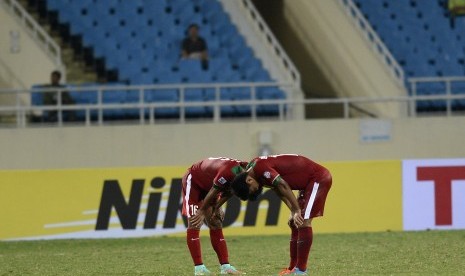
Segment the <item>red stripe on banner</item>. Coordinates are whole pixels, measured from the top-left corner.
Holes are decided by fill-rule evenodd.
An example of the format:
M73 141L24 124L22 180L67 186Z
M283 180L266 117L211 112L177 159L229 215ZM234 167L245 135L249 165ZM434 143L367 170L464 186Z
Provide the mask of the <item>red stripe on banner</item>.
M465 166L446 166L442 167L417 167L417 179L420 181L433 181L435 189L435 221L436 225L452 225L452 180L465 180Z

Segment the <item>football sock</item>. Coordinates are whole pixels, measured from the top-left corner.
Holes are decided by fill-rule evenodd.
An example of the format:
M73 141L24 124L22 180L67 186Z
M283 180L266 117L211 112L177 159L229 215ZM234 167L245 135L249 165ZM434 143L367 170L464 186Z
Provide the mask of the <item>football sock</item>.
M313 238L313 234L312 227L307 227L303 228L299 228L298 231L297 253L297 262L296 267L300 269L302 271L306 271L308 258L312 243Z
M294 227L292 227L291 230L290 249L290 261L288 269L292 269L296 266L297 260L297 247L298 233L298 229Z
M218 257L220 264L228 264L229 262L227 245L223 235L222 229L210 229L210 238L212 246L216 253Z
M201 247L199 235L200 230L194 229L187 229L187 234L186 239L189 250L195 266L199 265L203 264L201 252Z

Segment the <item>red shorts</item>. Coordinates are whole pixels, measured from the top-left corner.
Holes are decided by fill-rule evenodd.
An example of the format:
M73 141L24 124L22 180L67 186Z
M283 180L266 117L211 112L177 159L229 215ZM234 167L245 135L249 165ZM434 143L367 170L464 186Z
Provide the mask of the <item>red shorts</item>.
M327 195L331 187L332 183L332 178L330 172L326 171L320 178L316 179L312 179L308 185L305 190L300 190L299 192L298 199L299 205L302 211L302 215L304 219L308 219L320 216L323 216L325 203Z
M200 186L195 181L189 171L183 176L182 181L182 214L188 218L196 214L197 210L202 206L204 198L205 198L209 191L206 191L198 187Z

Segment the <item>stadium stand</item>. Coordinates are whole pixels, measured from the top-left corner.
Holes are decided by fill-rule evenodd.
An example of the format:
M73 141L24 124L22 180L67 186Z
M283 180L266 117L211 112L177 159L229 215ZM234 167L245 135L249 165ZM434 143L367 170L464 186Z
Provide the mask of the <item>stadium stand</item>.
M70 40L73 46L89 64L94 64L99 75L105 75L116 84L127 85L210 83L260 82L269 82L273 81L261 62L250 48L218 1L196 0L163 0L159 1L141 0L127 1L113 0L109 1L89 0L29 0L33 6L38 6L39 10L66 39ZM207 41L210 60L208 70L203 70L198 60L180 60L181 42L187 27L191 23L199 24L201 36ZM104 92L102 99L102 104L139 102L138 93L120 90L116 93ZM143 98L144 102L178 102L181 94L175 88L167 91L154 91L146 93ZM200 89L185 89L185 102L211 101L215 99L214 90ZM220 100L238 100L251 99L251 88L226 88L221 90ZM284 99L286 93L275 87L257 88L256 99ZM251 106L222 106L221 113L224 117L250 116ZM210 107L186 107L186 117L212 117L212 112ZM104 117L114 119L125 119L139 116L139 112L125 112L118 110L106 110ZM95 103L97 91L93 93L71 93L76 103ZM278 106L257 106L257 116L277 116ZM179 109L175 108L158 111L155 116L165 118L179 117ZM41 105L34 94L32 98L32 105ZM96 84L84 84L90 86Z
M463 76L465 72L465 20L458 19L455 28L449 22L450 14L447 9L447 0L435 0L421 1L417 0L401 1L383 1L355 0L356 4L387 46L406 73L406 78L419 77L434 77ZM446 95L446 83L442 81L418 82L414 92L420 95ZM417 106L417 111L444 111L446 107L446 101L418 101ZM465 82L451 82L451 94L465 94ZM465 100L455 100L452 104L453 110L465 110Z

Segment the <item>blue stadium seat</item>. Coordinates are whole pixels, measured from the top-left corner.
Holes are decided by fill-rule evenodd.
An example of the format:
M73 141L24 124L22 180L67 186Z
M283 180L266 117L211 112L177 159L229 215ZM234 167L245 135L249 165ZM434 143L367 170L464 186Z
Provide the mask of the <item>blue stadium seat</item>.
M403 67L408 77L460 76L464 74L464 65L459 63L464 53L462 37L465 32L465 24L456 24L455 28L450 27L449 14L446 10L444 1L385 1L355 0L363 13L378 32L387 46ZM444 108L444 100L428 103L422 103L419 108L425 110L429 108L436 110ZM430 87L421 87L418 94L432 93L440 88L437 84L429 83Z
M455 82L451 83L451 93L454 95L464 95L465 97L465 81L461 81L463 82ZM463 99L455 100L453 101L453 105L454 109L459 110L464 110L465 108L465 98Z
M276 87L261 87L257 88L257 98L260 99L285 99L285 94L283 91ZM267 116L279 115L279 105L269 104L267 105L261 105L257 107L257 114Z
M145 100L144 95L144 91L142 91L142 95L141 96L141 91L138 89L130 89L132 90L127 90L126 93L125 98L126 96L126 101L124 102L131 104L135 104L140 103L142 98L142 102L146 101ZM137 108L134 109L130 108L124 110L124 114L125 118L131 119L135 119L139 118L141 110ZM144 114L147 114L148 110L145 110Z
M204 102L204 100L203 89L197 88L193 88L191 89L186 89L184 92L184 101L187 102ZM206 107L202 106L196 107L198 106L194 107L187 107L185 108L186 116L191 117L204 117L208 115L209 113L206 108Z
M229 91L230 92L233 99L238 100L251 100L251 88L247 87L233 87L235 88L230 88Z
M107 90L102 92L102 102L104 105L109 104L119 104L126 103L126 97L127 91L123 90ZM108 119L123 119L125 115L125 110L123 109L105 109L103 112L103 116ZM120 84L116 84L114 85L118 85Z
M230 92L235 101L236 100L243 101L250 100L252 99L251 94L251 88L245 87L247 88L241 87L237 87L235 88L230 88ZM236 105L234 107L239 117L240 116L250 116L251 114L251 105Z
M164 72L158 76L160 85L161 84L174 84L181 83L182 79L181 75L171 72Z
M145 95L145 101L149 103L175 103L179 102L179 95L177 89L159 89L155 90L150 90L146 91ZM160 108L155 108L155 116L165 118L174 118L179 116L179 108L175 107L164 107Z
M180 73L182 77L189 77L190 75L200 73L202 70L200 61L195 59L182 59L184 60L180 60L178 65L179 73Z
M235 100L234 95L231 90L232 88L222 88L220 91L220 100L223 101L231 101ZM221 109L221 116L231 116L235 115L236 111L235 107L231 105L223 105L225 106L221 106L220 111Z
M43 93L39 92L34 92L35 89L40 89L42 85L33 85L31 89L32 89L31 96L31 104L35 106L38 106L43 105Z
M73 89L89 87L98 85L94 83L87 83L83 84L74 86L69 86L69 92L71 97L77 105L96 105L98 101L97 91L93 90L73 90ZM76 113L77 120L82 121L86 120L86 110L77 110ZM97 110L94 109L90 111L91 120L92 119L97 117Z
M58 11L58 19L61 24L69 24L71 35L82 35L82 46L91 49L94 58L103 59L105 69L117 71L118 82L125 82L129 84L155 84L205 83L256 81L271 81L270 77L238 31L219 1L215 0L134 0L130 1L112 0L105 1L87 0L45 0L49 11ZM180 60L181 42L185 35L187 26L193 22L200 26L200 34L207 40L209 51L209 69L204 71L200 66L200 62L193 60ZM143 99L153 102L163 101L172 102L179 102L178 91L168 89L165 96L159 96L163 93L148 93ZM202 100L211 100L214 93L212 89L200 89L186 100L193 101ZM112 96L106 95L105 102L133 103L137 98L116 94ZM226 116L235 116L248 113L249 108L239 108L227 106L221 109ZM175 117L179 115L179 108L166 108L156 110L157 117ZM106 111L104 115L113 118L133 117L138 115L131 111ZM189 115L200 116L211 114L211 108L189 109ZM247 98L247 94L231 89L232 100ZM91 102L95 100L76 94L77 102Z

